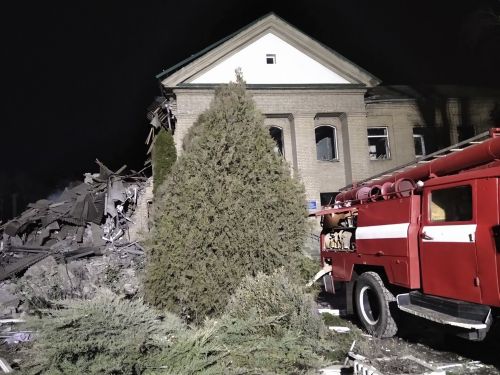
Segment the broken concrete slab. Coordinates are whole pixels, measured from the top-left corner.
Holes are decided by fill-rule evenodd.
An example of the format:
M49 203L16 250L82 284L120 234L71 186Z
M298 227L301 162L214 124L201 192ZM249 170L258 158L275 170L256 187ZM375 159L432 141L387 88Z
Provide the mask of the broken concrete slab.
M41 250L47 250L47 254L70 253L56 258L62 260L75 259L81 256L96 255L121 243L125 233L134 223L130 217L135 209L140 195L144 190L141 186L147 179L137 173L129 175L121 175L125 166L114 172L97 160L100 170L99 174L86 174L86 181L64 190L56 200L42 199L29 205L29 208L16 218L0 226L0 248L3 252L3 256L0 260L0 281L24 270L32 264L47 255ZM97 247L100 249L89 251L88 247ZM40 254L28 254L37 252L38 249ZM49 249L41 248L46 245Z

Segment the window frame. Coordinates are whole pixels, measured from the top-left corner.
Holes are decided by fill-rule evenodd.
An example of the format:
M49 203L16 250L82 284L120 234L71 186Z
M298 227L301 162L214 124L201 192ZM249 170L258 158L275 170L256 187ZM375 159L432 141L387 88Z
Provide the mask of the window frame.
M462 181L449 185L442 185L434 187L426 193L425 205L426 209L426 216L425 225L433 225L437 226L448 225L457 225L470 224L475 223L475 208L476 204L474 190L475 192L475 183L470 181ZM468 220L432 220L432 194L437 191L449 190L451 189L458 188L461 187L470 187L471 199L470 203L471 205L471 218Z
M367 129L367 139L374 138L386 138L386 157L384 158L375 158L373 159L370 154L370 145L368 140L368 156L370 161L380 161L389 160L392 158L390 140L389 131L389 127L387 126L368 126ZM384 129L385 133L384 135L369 135L369 130L371 129Z
M277 61L276 60L276 54L266 54L266 65L276 65ZM271 61L273 62L268 62Z
M415 139L420 139L421 147L423 153L420 155L416 153L416 148L415 151L415 157L418 158L423 157L427 155L425 145L425 138L423 134L413 134L413 139L415 143Z
M321 124L314 127L315 140L316 154L316 160L322 162L332 162L339 161L338 140L337 134L337 130L336 126L328 124ZM333 158L329 159L319 159L317 155L318 149L317 151L318 143L316 140L316 133L317 129L321 128L324 127L332 129L332 133L334 138L333 146L334 146Z

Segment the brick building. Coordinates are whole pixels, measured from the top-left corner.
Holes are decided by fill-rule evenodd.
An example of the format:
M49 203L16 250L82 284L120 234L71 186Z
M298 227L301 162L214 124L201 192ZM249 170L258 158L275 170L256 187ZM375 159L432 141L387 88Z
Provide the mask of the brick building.
M491 126L490 115L499 93L489 93L485 97L467 94L451 100L446 88L437 88L438 98L446 98L438 103L441 110L427 114L417 96L408 87L384 87L379 79L339 54L303 33L274 14L270 14L161 73L157 77L160 81L164 97L168 99L177 121L174 136L178 152L182 151L182 139L199 115L208 108L216 86L235 79L235 70L240 67L249 90L259 108L265 116L265 126L269 127L270 135L276 140L279 151L304 182L310 209L324 204L343 186L410 161L434 148L427 131L429 122L435 127L445 129L450 142L457 141L463 134L476 132ZM465 106L468 107L466 124L463 119Z

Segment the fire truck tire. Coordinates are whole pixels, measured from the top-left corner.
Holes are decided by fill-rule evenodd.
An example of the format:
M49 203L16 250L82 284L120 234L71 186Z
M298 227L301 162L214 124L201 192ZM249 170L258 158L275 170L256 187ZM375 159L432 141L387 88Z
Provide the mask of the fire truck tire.
M380 276L375 272L365 272L360 275L356 282L354 294L355 305L358 318L363 326L372 336L385 338L394 336L397 332L397 326L390 309L390 305L394 303L395 299L394 295L386 288Z

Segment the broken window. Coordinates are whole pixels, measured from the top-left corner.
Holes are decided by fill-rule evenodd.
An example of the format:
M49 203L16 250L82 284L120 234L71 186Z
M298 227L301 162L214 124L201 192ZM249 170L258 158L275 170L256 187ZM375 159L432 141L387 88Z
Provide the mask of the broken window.
M276 55L274 54L266 54L266 63L269 64L276 64Z
M368 139L369 154L370 160L375 160L390 159L390 153L388 133L388 127L371 127L367 129Z
M337 159L337 147L336 132L336 128L332 126L323 125L316 128L315 129L316 148L317 156L317 160L329 161Z
M426 151L424 137L422 134L415 134L415 128L414 130L413 139L414 141L415 157L422 157L426 155Z
M469 184L464 186L460 186L432 191L430 198L430 218L432 222L455 221L468 221L472 220L472 188Z
M279 155L284 155L283 134L282 129L279 127L275 126L271 126L269 129L270 137L274 140L275 144L274 151Z
M321 206L325 206L332 205L335 201L335 197L337 196L338 192L322 192L324 193L320 193L320 196Z

